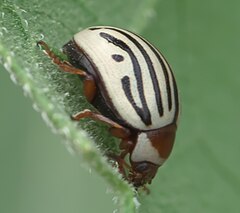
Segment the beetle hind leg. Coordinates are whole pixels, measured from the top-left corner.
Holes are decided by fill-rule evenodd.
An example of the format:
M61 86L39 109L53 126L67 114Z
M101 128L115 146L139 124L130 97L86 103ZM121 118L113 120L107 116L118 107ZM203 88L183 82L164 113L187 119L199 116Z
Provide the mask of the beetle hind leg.
M60 67L63 71L74 74L77 74L83 77L85 77L87 76L86 72L78 68L76 68L68 62L66 61L61 60L49 47L45 42L41 40L42 41L38 41L37 44L38 46L42 47L46 54L52 59L53 63L54 63Z

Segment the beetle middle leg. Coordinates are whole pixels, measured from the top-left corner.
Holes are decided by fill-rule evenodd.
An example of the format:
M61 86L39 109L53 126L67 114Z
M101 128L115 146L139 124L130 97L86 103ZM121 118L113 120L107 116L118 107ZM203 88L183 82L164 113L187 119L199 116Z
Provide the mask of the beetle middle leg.
M83 118L90 118L97 121L100 121L110 126L109 130L112 135L122 140L119 147L120 147L121 152L119 155L115 154L107 154L107 156L111 159L112 159L118 163L119 171L127 180L127 174L126 176L125 168L129 169L131 168L128 164L124 159L127 154L129 153L133 146L133 144L129 138L131 137L130 131L126 128L123 127L117 123L106 117L100 114L91 111L87 109L86 109L72 116L72 119L78 121Z
M78 121L83 118L90 118L94 120L102 122L110 126L110 131L113 136L123 139L124 138L126 138L130 136L130 131L126 128L125 128L117 123L106 117L102 115L91 111L87 109L84 110L72 116L72 119Z

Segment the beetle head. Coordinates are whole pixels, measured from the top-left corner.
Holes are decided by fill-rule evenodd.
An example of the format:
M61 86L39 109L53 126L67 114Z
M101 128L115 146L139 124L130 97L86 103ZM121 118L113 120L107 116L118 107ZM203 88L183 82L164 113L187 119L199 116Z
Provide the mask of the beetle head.
M131 183L133 183L134 187L139 187L143 186L148 183L149 185L156 174L156 173L158 169L159 165L154 164L150 162L145 161L143 162L132 162L132 168L129 174L129 177L128 177Z

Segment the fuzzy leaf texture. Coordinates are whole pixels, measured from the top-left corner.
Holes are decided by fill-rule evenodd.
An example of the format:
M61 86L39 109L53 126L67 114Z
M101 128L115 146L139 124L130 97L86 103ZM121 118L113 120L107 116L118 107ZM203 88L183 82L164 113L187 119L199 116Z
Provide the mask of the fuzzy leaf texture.
M203 2L186 0L181 1L173 0L164 1L150 0L118 0L114 1L102 0L39 1L33 0L0 0L0 74L1 118L0 159L2 171L2 184L0 212L67 212L62 208L56 208L67 203L69 212L105 212L112 208L114 212L166 213L215 212L240 212L239 200L240 190L239 184L240 172L237 165L239 161L240 137L238 133L240 108L239 89L240 82L238 57L239 47L236 42L240 35L239 25L240 15L238 11L240 3L233 0L231 4L226 4L224 0ZM130 185L123 181L118 173L106 160L103 151L117 151L118 140L110 136L106 126L90 120L85 120L78 123L71 121L70 115L90 107L82 93L82 84L79 77L61 72L36 45L37 41L43 39L57 52L77 32L87 27L98 25L110 25L134 31L148 39L166 56L174 71L180 92L182 111L175 147L170 158L159 171L149 188L152 192L148 195L135 193ZM61 192L64 202L60 202L60 197L35 199L30 188L36 187L32 182L37 175L41 180L45 178L45 173L37 173L34 177L32 173L45 164L51 165L52 159L48 158L45 163L35 163L27 173L30 180L21 180L21 171L27 168L20 164L16 167L12 167L18 160L26 158L24 165L30 163L38 153L45 154L53 142L38 131L26 130L27 135L33 135L46 143L44 151L29 149L21 138L17 128L13 129L14 124L27 125L27 118L21 118L22 110L16 101L22 99L16 96L12 105L4 107L11 95L5 84L7 77L3 73L9 72L11 79L23 88L24 94L32 100L34 109L40 112L45 122L58 135L66 142L66 147L81 159L76 164L76 169L80 165L94 171L88 175L85 181L75 181L72 186L92 189L91 194L98 198L84 197L84 190L78 205L78 197L73 195L69 199ZM109 190L115 204L111 206L111 201L100 204L106 208L102 210L94 208L106 192L88 185L92 174L101 177ZM34 193L47 195L51 192L42 192L39 186ZM9 140L15 133L20 140ZM66 174L69 166L60 165ZM89 203L86 209L81 208L85 201ZM9 124L9 132L6 126L12 116L13 121ZM51 185L58 184L58 179L54 179ZM7 153L13 153L12 157L7 157ZM53 157L55 146L51 152ZM18 188L19 192L18 198L16 192ZM8 192L12 186L12 193Z

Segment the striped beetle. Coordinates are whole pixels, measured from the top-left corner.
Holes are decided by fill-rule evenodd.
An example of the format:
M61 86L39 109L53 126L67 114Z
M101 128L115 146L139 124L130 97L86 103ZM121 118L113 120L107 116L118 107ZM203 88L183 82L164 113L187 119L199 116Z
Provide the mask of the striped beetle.
M104 123L110 126L109 130L112 135L121 139L120 147L121 151L120 155L109 155L118 162L119 171L124 175L122 176L137 188L151 182L155 175L158 169L170 155L174 142L179 112L179 104L177 87L173 74L169 65L165 58L156 48L143 38L131 32L118 28L107 26L98 26L85 29L74 35L73 39L63 46L63 51L67 56L69 61L62 61L51 51L45 42L39 41L38 43L45 51L52 60L56 64L64 71L81 76L84 80L84 94L86 98L99 112L95 112L88 110L84 110L72 116L73 120L79 120L87 117ZM128 153L130 165L126 163L125 158Z

